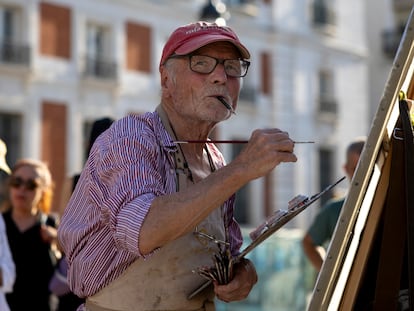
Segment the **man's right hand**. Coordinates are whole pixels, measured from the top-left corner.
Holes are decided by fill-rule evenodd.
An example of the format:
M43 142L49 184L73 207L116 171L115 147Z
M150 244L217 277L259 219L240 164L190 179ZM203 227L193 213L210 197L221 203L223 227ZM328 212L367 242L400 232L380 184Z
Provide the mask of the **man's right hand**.
M250 139L247 145L235 159L232 163L235 165L240 165L244 167L246 175L251 179L255 179L262 176L266 175L278 165L283 162L297 162L297 157L293 152L295 143L291 138L290 140L288 133L277 129L264 129L262 130L255 130L252 134Z

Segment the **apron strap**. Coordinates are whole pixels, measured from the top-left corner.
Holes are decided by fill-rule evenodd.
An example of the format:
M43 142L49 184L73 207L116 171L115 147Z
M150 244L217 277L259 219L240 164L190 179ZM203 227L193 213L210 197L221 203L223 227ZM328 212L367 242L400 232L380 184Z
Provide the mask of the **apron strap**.
M187 182L188 178L192 179L191 178L191 171L189 170L187 162L181 148L178 143L177 150L174 154L177 182L177 189L176 187L177 193L181 189L185 189ZM170 135L175 142L177 139L174 131L172 128L167 115L161 105L157 105L156 111L160 117L161 120L165 128Z

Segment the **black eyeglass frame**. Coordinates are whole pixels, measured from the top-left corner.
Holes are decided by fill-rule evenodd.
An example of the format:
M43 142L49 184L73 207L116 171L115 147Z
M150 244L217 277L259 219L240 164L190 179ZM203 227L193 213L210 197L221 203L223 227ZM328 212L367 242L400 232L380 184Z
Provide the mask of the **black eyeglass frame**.
M227 76L235 78L241 78L246 76L251 62L247 60L242 58L228 59L221 59L207 55L195 54L189 54L183 55L173 54L167 59L182 58L188 58L189 60L189 66L192 71L196 73L203 74L209 74L213 72L216 68L218 64L222 64L227 75ZM192 57L195 57L193 56L198 56L207 57L215 60L216 62L211 71L207 72L202 72L194 70L192 66ZM244 74L240 75L232 75L227 72L225 64L226 61L236 61L236 60L240 62L241 64L241 68L246 68Z

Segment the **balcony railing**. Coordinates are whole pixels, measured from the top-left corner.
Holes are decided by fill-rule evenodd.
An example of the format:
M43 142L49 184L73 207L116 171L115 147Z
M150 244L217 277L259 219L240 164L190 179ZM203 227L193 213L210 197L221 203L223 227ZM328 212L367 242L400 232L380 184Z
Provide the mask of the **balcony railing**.
M334 115L338 114L337 113L338 108L337 106L337 102L333 96L330 96L326 95L320 97L318 103L319 101L319 112L322 113L326 113Z
M99 79L116 79L117 75L117 66L115 62L99 59L88 57L87 56L86 60L84 76L87 77L91 77Z
M7 42L2 42L0 45L0 61L3 63L21 65L29 65L30 61L30 50L29 46L16 44L15 43Z

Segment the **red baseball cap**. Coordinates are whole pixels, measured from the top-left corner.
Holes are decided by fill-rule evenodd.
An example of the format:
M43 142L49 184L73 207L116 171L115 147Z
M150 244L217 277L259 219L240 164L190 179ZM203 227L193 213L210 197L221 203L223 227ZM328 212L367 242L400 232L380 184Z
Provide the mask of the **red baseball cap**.
M200 21L198 22L189 24L179 27L172 33L164 46L160 62L160 66L165 63L170 56L174 54L179 55L186 55L210 43L221 41L226 41L232 43L240 51L241 55L244 59L250 59L250 54L246 47L242 44L234 31L230 28L226 26L221 26L214 23Z

